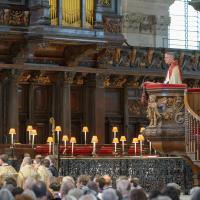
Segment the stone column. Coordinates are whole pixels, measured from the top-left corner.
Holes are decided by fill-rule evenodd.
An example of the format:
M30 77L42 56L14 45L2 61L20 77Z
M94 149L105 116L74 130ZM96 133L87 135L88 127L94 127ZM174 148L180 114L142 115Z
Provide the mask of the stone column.
M61 112L62 130L63 134L67 134L67 135L71 136L71 85L73 82L73 80L75 73L71 72L64 72L64 77L62 89L62 107Z
M128 106L128 89L126 85L125 85L123 89L124 91L124 96L123 94L124 98L124 117L123 130L124 134L122 135L125 135L128 141L129 137L128 132L129 119Z
M50 25L50 14L49 10L50 12L49 0L33 0L35 1L31 1L30 6L30 25Z
M18 100L18 83L19 71L15 70L11 70L11 73L9 78L8 87L7 105L8 106L7 115L7 133L8 133L10 128L15 128L17 133L17 134L15 137L15 141L18 141L19 137L19 117Z

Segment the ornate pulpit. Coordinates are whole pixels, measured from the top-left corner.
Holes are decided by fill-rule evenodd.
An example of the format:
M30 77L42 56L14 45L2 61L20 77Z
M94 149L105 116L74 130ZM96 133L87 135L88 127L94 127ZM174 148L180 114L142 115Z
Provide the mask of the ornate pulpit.
M188 87L184 84L171 84L149 83L145 83L144 86L149 98L148 97L147 116L150 122L148 126L145 131L145 137L151 141L154 148L155 149L162 153L176 154L181 155L185 153L185 119L184 96L184 90Z

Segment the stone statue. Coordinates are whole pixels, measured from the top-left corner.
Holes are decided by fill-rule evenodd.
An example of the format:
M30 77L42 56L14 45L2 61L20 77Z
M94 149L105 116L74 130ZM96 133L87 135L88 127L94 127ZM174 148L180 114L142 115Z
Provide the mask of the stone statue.
M158 120L161 116L159 112L158 111L156 100L156 96L155 95L151 95L150 94L149 99L147 110L147 117L149 118L150 122L149 127L155 127L157 126L157 122Z

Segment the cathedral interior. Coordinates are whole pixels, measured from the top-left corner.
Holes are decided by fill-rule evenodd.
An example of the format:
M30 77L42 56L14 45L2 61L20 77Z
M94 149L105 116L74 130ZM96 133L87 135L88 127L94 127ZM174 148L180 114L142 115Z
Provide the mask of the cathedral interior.
M200 62L199 37L192 28L199 27L199 23L194 24L196 18L189 14L190 9L198 18L200 7L200 0L194 0L100 0L0 0L0 153L7 153L20 158L26 151L33 156L37 154L55 154L61 175L69 174L75 177L81 173L90 173L95 175L96 171L90 166L95 165L97 171L110 174L114 177L122 175L130 176L136 174L142 179L144 188L148 190L162 185L167 181L178 182L186 192L193 186L200 184L200 142L199 138L200 130ZM173 52L181 70L183 84L163 84L169 66L165 62L164 57L166 52ZM172 27L174 21L172 7L179 2L183 7L183 19L176 19L176 31ZM184 26L184 33L180 32L178 22ZM145 155L156 156L149 159L141 159ZM154 187L150 184L152 180L156 180ZM150 113L149 109L156 109L155 113ZM162 174L163 167L169 170ZM98 163L102 168L98 169Z

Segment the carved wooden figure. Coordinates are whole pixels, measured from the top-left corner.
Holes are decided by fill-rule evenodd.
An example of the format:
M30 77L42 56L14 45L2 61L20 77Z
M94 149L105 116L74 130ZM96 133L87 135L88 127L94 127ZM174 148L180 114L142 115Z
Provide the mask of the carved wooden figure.
M156 127L158 119L161 117L158 111L156 100L156 96L154 95L150 95L149 98L148 106L147 111L147 116L150 120L149 128L150 127Z

